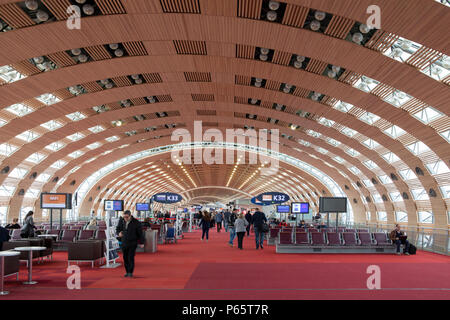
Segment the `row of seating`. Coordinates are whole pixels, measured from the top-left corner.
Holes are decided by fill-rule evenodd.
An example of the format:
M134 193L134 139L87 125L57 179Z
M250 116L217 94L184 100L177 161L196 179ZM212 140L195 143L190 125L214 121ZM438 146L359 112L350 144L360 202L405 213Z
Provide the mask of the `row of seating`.
M53 229L51 230L47 230L41 234L57 235L56 240L58 242L73 242L79 240L87 240L91 239L100 240L106 240L106 234L104 230L61 230ZM20 235L21 231L20 229L12 229L11 232L11 240L17 240L22 239Z
M291 233L300 232L320 233L329 232L336 232L336 228L329 228L317 229L311 228L289 227L274 227L276 228L271 228L269 232L269 237L272 238L277 238L279 233L282 232L293 232ZM338 228L338 232L340 233L344 232L363 233L367 233L370 231L367 229L356 229Z
M392 245L392 241L388 237L387 233L351 232L328 232L324 233L312 232L297 232L293 233L289 232L280 232L278 236L278 244L283 245L283 244L290 245L295 244L299 245L338 246L385 246Z

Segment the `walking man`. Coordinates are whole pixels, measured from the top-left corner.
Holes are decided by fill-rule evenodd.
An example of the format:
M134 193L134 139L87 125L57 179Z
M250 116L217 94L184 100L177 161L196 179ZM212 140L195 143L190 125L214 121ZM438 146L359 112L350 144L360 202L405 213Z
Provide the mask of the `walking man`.
M119 237L121 237L121 245L123 256L124 264L126 272L125 277L132 277L134 269L135 263L135 255L138 244L139 241L141 248L145 240L140 222L132 216L130 211L126 210L123 214L123 222L117 226L116 231Z
M238 217L237 215L238 211L237 209L234 209L232 213L231 212L228 221L228 227L230 234L229 246L233 247L233 243L234 239L236 236L235 222Z
M267 221L267 219L264 213L258 210L253 216L253 222L255 235L256 247L257 251L259 248L263 249L264 233L262 229L262 227L263 223Z

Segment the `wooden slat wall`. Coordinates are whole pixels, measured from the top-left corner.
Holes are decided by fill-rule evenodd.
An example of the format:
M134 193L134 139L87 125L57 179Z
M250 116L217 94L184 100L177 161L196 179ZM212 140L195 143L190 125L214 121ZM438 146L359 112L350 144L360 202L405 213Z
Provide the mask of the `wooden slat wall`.
M186 81L191 82L211 82L211 73L207 72L184 72L184 74Z
M81 85L84 88L89 92L95 92L102 91L103 89L97 82L93 81L91 82L85 83Z
M407 59L405 63L406 63L419 69L422 70L428 67L442 57L443 54L435 50L423 46Z
M214 101L214 95L212 94L191 94L193 102L194 101Z
M147 83L162 83L163 81L160 74L158 73L146 73L142 74L143 77Z
M235 77L235 84L241 85L245 85L250 86L251 82L251 77L247 76L237 75Z
M392 34L388 32L385 32L381 30L377 30L370 40L366 43L366 47L380 52L384 52L394 43L398 40L399 36Z
M277 64L284 65L289 65L292 55L292 54L285 52L279 51L275 51L274 56L273 54L272 62Z
M111 79L118 87L124 87L132 85L132 82L128 79L129 78L125 76L121 76L119 77L115 77Z

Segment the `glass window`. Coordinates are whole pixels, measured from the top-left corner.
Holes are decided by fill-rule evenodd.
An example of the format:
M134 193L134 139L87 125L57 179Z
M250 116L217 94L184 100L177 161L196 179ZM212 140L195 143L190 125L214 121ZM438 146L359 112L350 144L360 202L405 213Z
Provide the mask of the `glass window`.
M61 148L65 146L66 145L61 142L56 142L52 143L46 146L45 148L53 151L57 151L61 149Z
M23 79L27 77L26 75L22 74L16 70L12 67L8 65L4 66L1 66L0 69L0 78L6 82L9 83L17 81Z
M52 94L48 93L47 93L35 98L38 100L43 103L47 105L51 105L61 101L62 100Z
M450 142L450 130L447 130L440 133L440 135L444 138L449 142Z
M380 175L382 176L378 176L379 180L384 184L388 184L392 183L392 181L390 177L386 175Z
M41 182L47 182L49 180L50 176L49 174L43 173L39 175L36 179L36 181Z
M30 142L34 140L39 137L39 134L33 131L29 130L30 131L26 131L16 136L16 138L23 140L27 142Z
M38 189L33 189L29 188L25 194L25 197L30 198L37 198L39 196L40 192Z
M334 157L334 160L340 163L343 163L345 160L342 158L338 156Z
M346 135L350 137L353 137L357 132L354 130L347 127L345 127L341 129L341 132Z
M388 213L384 212L379 211L378 213L377 211L377 215L378 221L383 221L383 222L387 221L387 214Z
M404 169L399 171L400 176L405 180L417 179L417 177L414 172L410 169Z
M385 133L395 139L396 138L404 134L405 132L404 130L399 127L395 125L392 126L387 129L383 131L385 132Z
M370 149L374 149L378 147L380 145L377 142L372 139L368 138L370 139L368 139L362 142L365 145Z
M73 121L78 121L83 119L87 117L82 113L80 112L76 112L74 113L73 113L66 115L66 117Z
M366 216L368 222L369 221L371 220L371 212L366 212Z
M112 136L105 139L105 140L109 142L113 142L118 140L120 139L116 136Z
M342 112L347 113L351 110L354 106L348 103L342 101L338 101L334 106L334 108Z
M396 218L396 222L408 222L408 216L406 212L398 211L396 211L395 214Z
M59 160L55 162L50 166L53 168L61 169L63 167L68 163L62 160Z
M400 160L400 159L395 153L389 152L387 153L382 155L382 156L388 163L392 163Z
M330 138L328 138L327 141L328 143L334 146L339 146L341 143L338 141L334 139Z
M62 125L62 124L54 120L52 120L42 124L41 125L41 126L51 131L55 130L63 126Z
M427 223L432 224L434 219L432 212L426 211L421 211L419 212L418 213L418 222L421 223Z
M375 193L371 196L373 197L374 203L382 203L383 201L381 196L379 195L381 194Z
M34 109L24 104L20 103L18 104L14 104L6 108L5 109L5 110L18 116L18 117L22 117L34 111Z
M425 189L421 188L422 189L412 189L411 192L414 200L428 200L429 198L429 197Z
M0 196L9 197L13 195L15 190L15 187L12 186L0 185Z
M4 144L0 144L0 155L9 156L13 153L19 148L11 144L7 143L2 143Z
M93 143L89 145L87 145L87 148L91 149L95 149L101 146L101 144L97 142Z
M315 131L311 130L307 130L306 133L311 136L317 138L318 138L322 135L321 134Z
M378 166L375 162L371 160L366 160L368 161L364 161L363 163L366 167L370 169L377 168Z
M73 158L77 158L83 154L83 152L79 150L78 150L76 151L75 151L69 154L68 156Z
M400 192L392 192L388 194L390 195L390 197L393 202L396 202L403 201L403 200L402 196Z
M346 150L344 151L353 157L356 157L360 155L361 154L357 151L351 148L350 148Z
M418 155L430 150L427 145L420 141L418 141L416 142L406 146L413 154Z
M102 126L98 125L93 127L92 127L88 129L90 131L94 133L97 133L105 130Z
M450 197L450 185L445 185L440 187L442 195L444 199L449 199Z
M380 82L377 81L366 76L362 76L353 86L354 87L365 92L370 92L376 87L377 87Z
M446 173L450 172L450 170L446 164L441 160L439 161L428 164L426 164L426 166L429 172L433 175Z
M73 141L76 141L81 139L85 136L82 133L78 132L77 133L67 136L67 138Z
M39 153L36 153L32 154L27 158L24 160L34 163L38 163L42 161L46 156L43 154Z
M9 177L13 178L17 178L21 179L24 178L28 171L25 169L19 168L15 167L8 176Z
M412 98L411 96L399 90L395 90L395 91L383 100L389 103L395 107L400 107L407 102Z
M369 124L369 125L373 125L374 123L380 119L380 117L376 115L369 112L367 112L365 113L359 117L359 119Z
M362 172L356 167L354 166L352 167L350 167L349 170L351 171L356 175Z
M424 123L427 124L443 116L443 114L435 109L431 107L428 107L412 115Z
M318 122L325 126L330 127L332 127L335 123L334 121L324 118L320 118Z
M372 187L373 185L372 181L369 179L366 179L362 180L362 181L366 187Z
M0 225L5 225L7 222L8 207L6 206L0 206Z

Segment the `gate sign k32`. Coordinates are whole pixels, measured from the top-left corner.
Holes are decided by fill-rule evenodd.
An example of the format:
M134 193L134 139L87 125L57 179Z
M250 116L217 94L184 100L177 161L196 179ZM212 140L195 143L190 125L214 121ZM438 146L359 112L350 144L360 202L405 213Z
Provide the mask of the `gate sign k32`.
M167 193L159 193L154 195L153 197L153 201L161 203L167 203L165 204L172 203L176 203L182 201L182 196L178 194L165 192Z
M286 194L278 192L267 192L261 194L256 197L256 199L264 203L269 204L278 204L286 202L290 200L290 197Z

